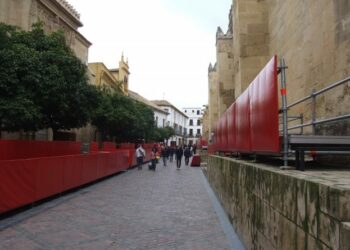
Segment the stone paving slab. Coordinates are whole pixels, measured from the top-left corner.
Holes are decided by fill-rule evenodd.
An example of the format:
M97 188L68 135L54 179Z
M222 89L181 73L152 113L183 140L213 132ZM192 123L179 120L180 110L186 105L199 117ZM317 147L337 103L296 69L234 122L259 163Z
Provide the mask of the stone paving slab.
M6 219L0 221L0 249L143 249L192 249L196 250L227 249L244 249L240 242L233 243L221 223L212 202L212 198L208 194L208 187L201 169L185 166L177 170L174 162L165 167L159 163L155 172L147 169L145 164L142 170L133 169L88 187L36 207Z

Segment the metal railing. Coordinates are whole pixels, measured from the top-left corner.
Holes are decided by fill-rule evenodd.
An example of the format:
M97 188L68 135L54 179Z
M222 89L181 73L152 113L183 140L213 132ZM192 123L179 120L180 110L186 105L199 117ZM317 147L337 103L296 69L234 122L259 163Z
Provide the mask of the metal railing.
M299 125L296 125L288 128L288 130L296 129L305 127L312 126L312 134L315 135L316 125L330 122L343 120L348 119L350 118L350 114L347 114L339 116L323 119L317 120L316 117L316 97L345 83L350 82L350 77L348 77L340 81L336 82L325 88L318 91L314 89L313 89L311 94L287 106L287 110L293 107L310 99L311 99L311 109L312 107L311 114L311 121L304 123L303 122Z
M301 129L300 134L302 135L304 131L303 130L305 127L312 126L312 134L315 135L316 125L321 124L348 119L350 118L350 114L348 114L317 120L316 117L316 97L343 84L350 82L350 76L344 79L336 82L327 87L317 91L313 89L311 94L287 106L286 89L286 71L287 67L283 58L280 58L280 65L278 69L280 74L281 82L281 87L282 107L280 111L281 115L282 125L282 129L279 130L283 135L283 156L284 166L288 165L289 146L288 143L288 130ZM311 121L304 123L304 117L302 113L298 116L288 116L288 111L289 109L310 99L311 99ZM288 127L288 123L296 120L300 120L300 124L294 126Z

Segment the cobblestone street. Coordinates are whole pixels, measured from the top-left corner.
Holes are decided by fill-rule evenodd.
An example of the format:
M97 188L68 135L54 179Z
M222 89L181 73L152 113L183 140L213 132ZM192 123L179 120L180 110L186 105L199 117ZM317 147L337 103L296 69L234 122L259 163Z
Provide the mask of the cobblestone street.
M79 190L33 208L6 219L0 221L0 249L145 249L244 249L234 233L210 189L200 168L195 168L183 165L180 170L176 170L175 163L168 164L165 168L160 162L155 172L148 170L145 164L142 170L133 169L98 183Z

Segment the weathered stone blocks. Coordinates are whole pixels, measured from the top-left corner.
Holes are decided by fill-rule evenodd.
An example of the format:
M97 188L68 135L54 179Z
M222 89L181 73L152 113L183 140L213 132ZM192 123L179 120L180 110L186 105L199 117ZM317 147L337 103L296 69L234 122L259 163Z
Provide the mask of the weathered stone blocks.
M283 171L270 166L217 156L209 156L207 171L208 179L219 198L247 249L350 249L350 181L341 173L331 175L323 172L313 175L296 171Z

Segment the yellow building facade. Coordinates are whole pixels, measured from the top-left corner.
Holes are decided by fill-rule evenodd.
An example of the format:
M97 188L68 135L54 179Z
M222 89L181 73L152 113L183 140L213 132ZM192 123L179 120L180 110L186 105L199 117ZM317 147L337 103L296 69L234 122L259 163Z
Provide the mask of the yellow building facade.
M124 56L122 55L120 60L118 64L119 68L108 69L102 62L89 63L88 66L93 75L92 84L102 88L108 89L111 93L120 92L127 96L128 96L128 92L129 78L130 73L129 69L128 62L124 60Z

